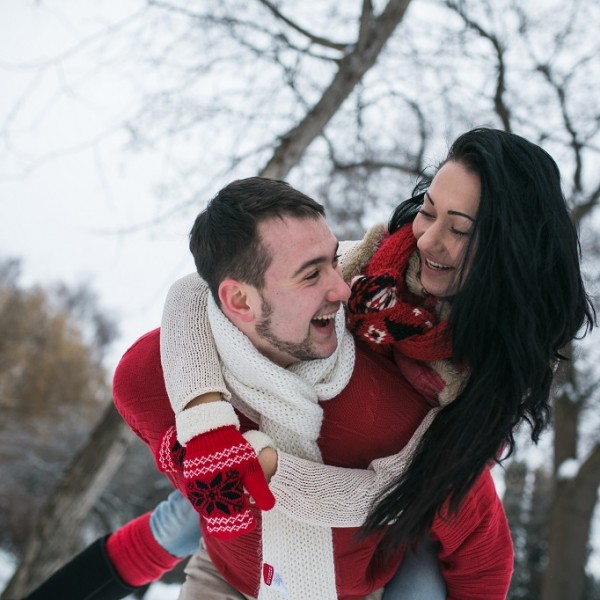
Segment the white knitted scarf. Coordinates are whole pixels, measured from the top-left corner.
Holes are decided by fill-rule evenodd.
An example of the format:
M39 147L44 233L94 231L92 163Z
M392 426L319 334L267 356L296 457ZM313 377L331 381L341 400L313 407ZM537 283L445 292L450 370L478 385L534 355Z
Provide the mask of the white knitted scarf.
M346 329L343 310L338 311L335 322L338 344L336 351L328 358L297 363L286 369L276 365L257 351L248 338L228 320L210 296L208 303L209 322L217 348L225 381L233 395L231 403L259 425L259 429L269 436L278 448L299 457L322 463L322 459L317 442L321 427L323 412L319 402L333 398L348 384L354 367L355 351L353 339ZM272 600L284 598L291 600L306 600L313 597L322 600L337 600L331 528L298 522L276 506L272 510L262 513L262 562L259 600Z

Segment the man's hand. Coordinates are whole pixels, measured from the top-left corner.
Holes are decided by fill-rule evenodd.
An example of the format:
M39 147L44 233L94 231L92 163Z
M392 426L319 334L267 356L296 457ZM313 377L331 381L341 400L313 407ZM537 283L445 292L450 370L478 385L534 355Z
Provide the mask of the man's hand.
M262 510L269 510L275 505L275 500L269 488L254 450L234 425L227 425L198 435L191 439L184 448L177 442L173 427L165 433L156 459L162 471L182 470L186 486L185 493L194 508L206 521L208 533L220 539L229 539L250 531L256 526L256 522L249 508L249 504L244 492L244 486L252 497L257 507Z

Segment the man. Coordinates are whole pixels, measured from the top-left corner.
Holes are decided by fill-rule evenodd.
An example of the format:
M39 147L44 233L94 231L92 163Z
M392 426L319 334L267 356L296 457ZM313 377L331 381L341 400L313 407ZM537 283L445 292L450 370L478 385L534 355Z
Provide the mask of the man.
M211 203L193 228L208 245L196 255L200 273L205 277L222 312L212 310L212 323L229 335L216 335L218 343L238 334L233 341L245 353L244 339L252 343L261 357L272 359L272 369L252 355L250 376L258 374L258 384L263 385L263 379L308 365L331 361L335 394L319 396L316 435L284 435L261 419L261 424L284 445L292 438L301 456L336 466L364 469L376 458L396 453L404 446L429 409L393 365L358 346L352 374L345 373L343 367L354 362L347 357L348 346L344 331L336 326L335 314L349 293L337 270L336 241L325 223L321 206L282 183L254 178L228 185ZM192 561L182 597L223 598L253 597L270 592L264 585L279 583L279 590L290 585L290 598L297 597L296 580L286 570L278 580L278 564L263 564L262 572L270 577L261 577L261 533L272 514L277 514L278 506L262 516L263 527L253 528L261 512L251 505L246 534L222 542L217 525L203 518L204 538L212 563L202 551ZM156 455L160 453L163 432L173 425L174 417L166 396L159 358L157 330L141 338L124 356L115 375L115 402L126 420ZM312 597L362 598L377 591L389 580L402 560L402 550L388 556L378 544L379 536L356 539L356 528L333 528L318 538L320 555L327 558L328 548L320 548L329 540L335 572L324 594ZM506 540L509 533L488 473L464 502L465 511L474 510L481 515L479 531L491 546ZM453 539L454 547L443 548L453 560L445 566L446 581L459 598L466 580L479 577L478 568L469 566L472 539L455 537L452 522L436 523L439 539ZM257 428L246 416L257 418L263 408L240 403L241 431ZM203 413L212 409L200 406L190 406L178 414L178 431L186 439L186 460L191 440L183 415L198 407ZM234 427L224 407L214 424L199 436ZM504 569L507 556L491 556L489 568ZM171 473L172 482L186 494L189 490L180 474ZM245 365L247 356L242 353L224 368L236 370L236 361ZM239 230L239 220L250 221L249 236ZM238 213L221 220L215 218L238 205ZM268 509L268 499L255 481L255 488ZM227 268L220 267L224 255L230 261ZM232 348L221 347L219 352L232 355ZM246 513L246 507L237 507L233 514ZM302 547L299 556L308 561L309 557ZM302 545L299 537L286 546ZM272 551L263 541L262 554ZM196 506L206 507L206 495ZM236 266L241 255L246 265ZM280 453L279 471L285 454ZM273 542L273 527L268 541Z

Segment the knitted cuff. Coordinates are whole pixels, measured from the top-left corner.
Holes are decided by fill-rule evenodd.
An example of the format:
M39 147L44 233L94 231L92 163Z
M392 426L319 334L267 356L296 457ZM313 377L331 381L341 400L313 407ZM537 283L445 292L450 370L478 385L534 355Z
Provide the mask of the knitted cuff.
M106 542L106 551L109 559L121 579L128 585L138 587L157 580L165 573L173 569L182 559L171 555L156 541L152 533L149 522L151 513L149 512L128 523L109 536Z
M252 447L257 455L266 447L270 447L276 450L276 448L271 438L264 433L258 430L249 430L242 435L246 440Z
M186 409L176 415L176 419L177 437L180 444L184 446L193 438L200 434L225 426L233 425L239 430L239 420L232 406L228 402L220 400L220 401L209 402Z

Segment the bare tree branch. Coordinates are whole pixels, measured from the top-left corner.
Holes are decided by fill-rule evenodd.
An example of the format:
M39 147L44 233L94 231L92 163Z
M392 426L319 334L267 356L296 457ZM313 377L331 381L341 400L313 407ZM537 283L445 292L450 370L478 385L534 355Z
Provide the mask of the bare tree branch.
M488 40L493 47L496 59L496 82L494 98L494 108L503 125L503 129L509 132L512 131L511 122L511 112L505 101L506 83L506 66L504 58L505 51L503 45L497 36L487 30L479 23L469 17L465 11L463 4L454 0L449 0L445 3L449 8L455 11L463 20L466 26L476 32L483 38Z
M357 47L358 52L363 52L368 41L368 35L373 13L373 9L371 0L363 0L363 6L361 14Z
M330 85L323 93L320 99L310 112L305 116L299 124L282 136L281 140L272 157L261 171L262 176L279 179L284 178L292 167L298 162L306 149L323 130L329 121L365 74L374 64L387 41L404 16L410 0L390 0L381 15L372 22L363 51L355 48L341 60L338 71Z
M418 174L415 168L414 162L404 163L380 161L373 159L365 159L365 160L354 162L334 162L334 169L340 171L348 171L363 170L369 172L382 171L380 170L388 169L402 172L407 174L414 175Z
M343 52L348 45L349 44L343 43L335 42L311 33L310 32L282 14L280 10L267 0L257 0L262 4L279 20L280 20L315 44Z

